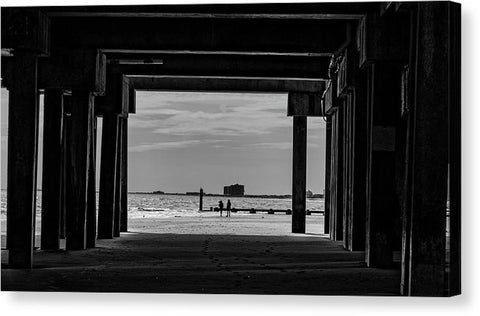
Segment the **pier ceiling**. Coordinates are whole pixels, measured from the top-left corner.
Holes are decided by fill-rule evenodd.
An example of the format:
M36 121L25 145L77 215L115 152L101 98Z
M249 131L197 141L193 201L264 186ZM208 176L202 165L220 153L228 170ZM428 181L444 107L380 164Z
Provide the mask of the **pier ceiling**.
M206 17L213 18L260 18L267 19L290 18L325 19L354 19L359 15L378 8L377 4L370 2L361 3L357 2L352 2L347 5L338 3L318 2L320 3L275 3L237 4L233 3L229 4L201 4L179 5L146 5L140 6L132 5L110 6L82 6L56 7L54 6L46 8L49 16L67 16L71 17L82 16L121 17L177 17L178 15L202 18Z
M328 69L332 55L340 50L351 37L351 32L366 13L376 10L377 6L365 3L347 7L329 3L299 5L246 5L224 6L220 5L166 6L101 6L79 7L33 7L28 10L38 13L46 21L41 40L48 58L39 60L39 88L59 87L66 81L65 88L88 89L99 95L104 94L106 75L130 75L225 76L328 79ZM23 29L15 24L24 13L22 8L9 7L2 10L2 30ZM17 37L2 36L2 48L15 50L19 47ZM71 74L75 81L60 74L50 76L51 68L74 69L65 73ZM70 65L80 65L89 72L78 70ZM2 63L8 64L8 58L2 58ZM8 77L8 71L3 71L4 77ZM88 61L83 56L87 56L92 60Z
M87 17L52 17L51 22L52 28L51 37L53 46L116 49L198 50L211 51L238 51L247 52L251 51L284 52L334 53L346 39L348 22L340 20L303 20L281 19L268 20L262 19L242 19L174 18L115 18Z
M155 49L188 50L253 52L264 51L268 52L327 53L335 52L347 39L350 26L354 26L369 12L377 11L379 6L368 3L351 4L347 7L330 3L316 4L266 4L235 5L232 9L231 5L151 6L32 7L48 19L50 30L49 38L52 47L69 47L148 50ZM15 16L22 8L5 8L2 16L7 17L6 21L15 21ZM9 41L2 41L2 47L10 47Z
M137 75L153 75L232 76L315 78L319 79L328 78L328 69L332 54L289 53L220 51L216 52L202 51L181 51L163 50L153 51L101 50L101 54L105 54L110 74Z
M204 76L124 76L130 89L155 91L170 90L193 91L215 91L238 92L262 92L281 93L296 92L313 93L322 94L325 88L325 81L320 79L281 78L255 77L226 77Z

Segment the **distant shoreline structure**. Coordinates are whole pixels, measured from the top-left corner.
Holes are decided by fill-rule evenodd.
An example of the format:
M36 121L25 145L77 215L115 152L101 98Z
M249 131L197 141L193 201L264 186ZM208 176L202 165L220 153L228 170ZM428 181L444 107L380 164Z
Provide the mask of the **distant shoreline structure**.
M130 194L134 194L157 195L168 195L189 196L199 196L199 192L176 193L172 193L159 191L156 191L152 192L127 192ZM292 197L291 195L287 194L283 195L247 195L239 196L237 197L244 198L271 198L288 199ZM231 198L235 198L235 196L226 195L220 194L211 194L207 193L203 196L218 197ZM324 198L323 194L315 194L312 196L308 198Z
M207 193L203 195L205 196L218 197L233 198L237 197L244 198L282 198L287 199L293 197L290 195L252 195L234 196L218 194L211 194ZM157 195L169 195L190 196L199 196L199 192L176 193L171 193L159 191L155 191L151 192L128 192L128 194L134 194ZM314 194L310 197L306 197L309 199L324 198L324 194ZM0 189L0 191L8 191L5 189ZM37 191L42 191L41 189L37 189ZM98 189L95 193L99 193Z

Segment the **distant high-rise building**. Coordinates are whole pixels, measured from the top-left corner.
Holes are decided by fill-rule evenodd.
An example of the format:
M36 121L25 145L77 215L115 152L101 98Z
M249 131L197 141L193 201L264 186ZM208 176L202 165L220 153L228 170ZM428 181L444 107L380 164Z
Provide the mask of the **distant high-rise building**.
M233 196L244 196L244 185L236 184L228 186L224 186L224 195Z

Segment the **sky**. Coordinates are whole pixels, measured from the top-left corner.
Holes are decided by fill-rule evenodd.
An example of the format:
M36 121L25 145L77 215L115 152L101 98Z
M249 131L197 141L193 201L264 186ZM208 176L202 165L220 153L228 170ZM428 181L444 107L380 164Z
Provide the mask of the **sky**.
M291 194L292 160L292 134L293 118L286 115L287 107L287 94L217 93L193 92L163 92L137 91L137 113L129 115L128 130L128 188L130 192L147 192L159 190L167 192L177 192L198 191L201 186L208 193L223 193L223 186L237 183L245 185L245 194ZM325 131L325 123L322 118L308 118L307 187L315 193L323 193L324 185ZM1 182L2 188L6 188L6 168L8 123L8 92L2 88L1 95ZM40 103L39 156L39 178L37 182L41 186L41 175L43 128L43 97ZM97 144L101 145L101 117L98 121L99 130Z

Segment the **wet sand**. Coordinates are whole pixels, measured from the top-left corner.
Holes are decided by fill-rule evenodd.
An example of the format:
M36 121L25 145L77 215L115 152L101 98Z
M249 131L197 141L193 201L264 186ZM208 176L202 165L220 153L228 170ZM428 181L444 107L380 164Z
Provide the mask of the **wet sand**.
M112 240L98 240L97 248L80 251L61 251L55 252L35 251L34 270L17 270L2 268L2 290L37 291L137 292L168 293L292 294L322 295L398 295L399 271L366 268L363 262L363 252L345 252L340 243L330 241L322 234L323 216L307 216L307 234L290 234L291 217L284 215L257 215L239 215L228 218L214 216L183 218L152 218L130 219L129 231Z

